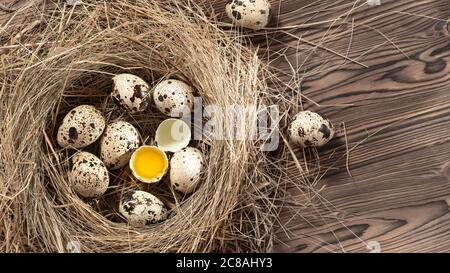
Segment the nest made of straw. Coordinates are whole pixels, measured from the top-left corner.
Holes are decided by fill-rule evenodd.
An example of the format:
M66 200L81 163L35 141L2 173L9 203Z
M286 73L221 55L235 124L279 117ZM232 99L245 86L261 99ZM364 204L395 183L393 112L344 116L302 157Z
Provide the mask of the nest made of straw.
M265 80L267 69L252 50L244 46L245 40L242 35L219 28L211 17L189 1L163 0L146 0L120 1L83 1L83 5L74 7L59 6L43 16L39 27L22 38L20 46L13 47L1 57L0 70L1 121L0 128L0 192L1 196L0 251L31 251L66 252L68 242L78 241L84 252L149 252L270 251L272 244L272 228L278 209L273 192L280 194L280 179L273 170L276 165L260 147L260 141L204 140L198 141L197 146L207 153L207 169L200 188L189 198L182 198L168 188L156 186L150 189L171 204L171 217L162 223L142 228L132 228L118 218L114 198L126 189L139 187L126 172L111 173L114 181L105 197L95 202L82 201L72 190L67 178L67 163L72 152L58 147L55 141L55 133L62 117L72 108L81 104L95 105L110 121L121 119L129 121L139 128L143 136L150 136L163 117L155 110L134 116L119 111L109 96L113 75L125 72L137 74L152 84L165 77L179 78L191 84L205 103L224 107L228 105L261 105L271 100ZM246 123L250 132L252 123ZM152 142L151 136L144 141Z

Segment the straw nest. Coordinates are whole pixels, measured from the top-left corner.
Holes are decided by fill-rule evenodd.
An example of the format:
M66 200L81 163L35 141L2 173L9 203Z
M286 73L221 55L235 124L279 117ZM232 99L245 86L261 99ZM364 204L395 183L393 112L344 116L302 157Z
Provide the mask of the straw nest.
M1 196L0 251L31 251L66 252L69 242L79 242L82 252L149 252L270 251L273 241L272 232L279 206L276 201L282 192L276 158L261 150L261 140L242 141L203 139L194 144L207 154L207 168L200 188L192 195L186 198L171 190L164 181L152 186L144 185L133 180L128 169L111 173L110 190L97 201L83 200L72 191L67 178L68 162L74 151L60 148L56 143L56 131L64 115L72 108L81 104L91 104L101 110L109 122L118 119L129 121L138 127L145 143L152 144L155 128L165 118L155 108L138 115L131 115L122 110L111 100L112 76L124 72L136 74L152 84L169 77L181 79L191 84L205 104L212 104L224 107L228 105L255 105L270 104L276 101L276 97L268 92L267 81L269 70L248 46L242 34L218 27L211 15L205 15L202 8L187 1L163 0L147 0L129 1L122 0L109 2L84 1L82 7L58 7L43 16L38 26L24 36L18 46L8 48L8 52L2 55L0 67L1 98L0 117L0 192ZM129 227L117 211L117 200L124 191L138 188L148 190L162 199L171 210L169 219L159 224L138 228ZM252 122L244 124L245 131L251 131ZM88 150L97 153L98 145L92 145Z

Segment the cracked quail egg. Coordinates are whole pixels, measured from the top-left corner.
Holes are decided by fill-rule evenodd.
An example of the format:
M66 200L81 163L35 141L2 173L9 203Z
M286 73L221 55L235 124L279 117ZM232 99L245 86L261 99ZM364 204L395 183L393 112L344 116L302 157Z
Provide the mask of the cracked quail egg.
M160 123L156 131L155 138L158 147L162 150L166 152L171 152L175 153L183 148L187 147L191 139L191 131L188 125L182 119L169 118Z
M127 220L130 225L139 227L144 225L156 223L166 219L166 214L167 210L162 202L156 197L150 193L138 190L125 193L122 197L119 206L119 211Z
M271 5L269 1L265 0L230 0L226 5L226 11L227 15L236 25L254 30L258 30L264 28L270 22L272 14L271 11Z
M153 92L153 97L155 104L160 111L164 114L171 117L181 117L183 113L187 112L191 112L193 108L194 98L193 91L192 87L182 81L173 79L168 79L170 80L165 80L156 85Z
M324 145L330 141L333 137L335 132L334 128L332 124L329 120L324 118L318 114L310 111L302 111L295 115L288 129L291 140L302 147L319 147Z
M69 180L74 190L80 195L87 198L92 198L99 197L105 193L108 187L109 183L109 177L108 172L103 162L99 158L92 154L88 152L77 152L72 159L72 168L69 174Z
M100 146L100 156L107 167L112 170L120 169L127 165L131 157L133 151L138 148L140 143L138 130L130 123L123 121L116 121L106 126L105 131L101 139Z
M175 153L170 160L170 180L172 187L176 190L187 194L193 192L199 183L200 181L200 177L204 167L204 157L202 153L199 149L191 147L187 147Z
M129 162L129 165L133 175L140 181L146 183L154 183L160 181L167 172L169 167L169 162L167 156L164 151L157 147L153 146L142 146L133 152L133 153Z
M62 147L68 147L70 146L77 149L85 147L95 142L103 133L105 126L105 119L99 111L94 106L88 105L81 105L71 110L64 118L57 132L57 142Z
M111 96L118 101L125 108L132 113L136 113L145 111L149 107L151 100L151 94L149 86L144 80L137 76L130 74L123 73L125 74L120 74L113 77L114 84L113 85L113 90Z

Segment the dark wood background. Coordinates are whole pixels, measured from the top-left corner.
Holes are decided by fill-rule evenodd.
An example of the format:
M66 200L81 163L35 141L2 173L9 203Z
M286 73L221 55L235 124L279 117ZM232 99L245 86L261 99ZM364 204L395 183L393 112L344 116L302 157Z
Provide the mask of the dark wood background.
M319 112L332 120L339 128L336 138L327 146L320 149L322 172L329 168L317 187L325 186L319 201L323 205L282 212L281 221L287 228L277 230L276 251L291 252L327 252L331 251L366 252L373 250L384 252L450 252L450 244L450 22L450 3L446 0L381 0L381 6L370 7L365 1L325 0L282 0L272 2L278 25L284 27L307 23L312 25L306 28L286 28L285 33L278 33L270 38L274 50L288 48L285 54L290 63L303 63L301 73L303 79L299 87L303 94L319 105L305 101L304 107ZM5 35L3 27L14 16L8 31L16 31L34 20L33 11L17 14L5 12L0 10L0 36ZM280 61L275 64L283 71L291 73L287 61ZM345 127L349 151L348 164L351 176L347 170ZM216 1L215 6L218 11L222 10L225 1ZM296 178L295 166L291 166L291 175ZM13 0L0 0L5 7ZM318 24L314 23L332 20L342 18L333 22ZM45 8L36 3L33 10ZM293 189L291 193L295 197L297 191ZM296 150L300 157L302 151Z

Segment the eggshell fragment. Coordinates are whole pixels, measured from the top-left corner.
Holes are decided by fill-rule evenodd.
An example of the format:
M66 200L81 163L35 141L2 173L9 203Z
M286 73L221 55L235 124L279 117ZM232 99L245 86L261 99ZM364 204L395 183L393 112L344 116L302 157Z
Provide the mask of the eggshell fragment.
M101 140L100 148L101 154L101 158L105 164L109 169L114 170L122 168L127 165L131 157L133 151L138 148L140 143L138 130L131 124L127 122L123 121L117 121L107 125L107 126Z
M130 74L125 73L117 75L113 78L114 83L113 86L113 90L111 96L116 100L126 109L132 113L137 113L145 111L149 107L151 100L151 94L150 89L147 83L141 78L137 76Z
M162 202L156 197L150 193L138 190L125 193L122 197L119 206L119 211L127 220L130 225L138 227L159 222L166 219L166 214L167 210Z
M103 133L105 126L105 119L100 112L94 107L90 105L81 105L71 110L64 118L57 132L57 142L62 147L70 147L78 149L85 147L95 142Z
M77 152L72 159L72 168L69 174L69 180L73 188L77 193L83 197L90 198L94 198L99 197L105 193L108 187L109 183L109 177L108 172L103 162L93 154L86 152Z
M162 150L166 152L172 152L174 153L188 146L191 139L191 131L189 127L183 120L179 119L170 118L165 120L161 122L156 131L155 138L158 147Z
M271 5L269 1L265 0L230 0L226 5L226 13L229 18L233 21L233 23L239 26L255 30L261 29L268 25L270 21L272 16L271 9Z
M169 79L161 82L155 87L153 93L153 97L155 104L160 111L164 114L171 117L181 117L183 113L191 112L193 108L194 98L193 91L192 87L185 83L179 80L173 79Z
M172 187L176 190L186 194L193 192L198 185L200 181L201 174L204 168L204 156L200 150L192 147L187 147L175 153L170 160L170 180Z
M310 111L302 111L295 115L288 129L291 140L295 143L302 147L319 147L324 145L330 141L333 137L335 133L334 127L330 121L324 118L318 114Z

